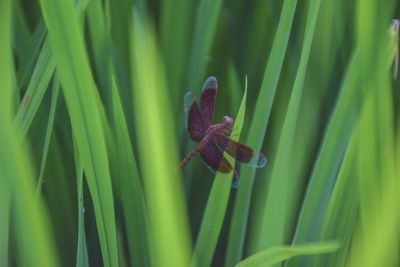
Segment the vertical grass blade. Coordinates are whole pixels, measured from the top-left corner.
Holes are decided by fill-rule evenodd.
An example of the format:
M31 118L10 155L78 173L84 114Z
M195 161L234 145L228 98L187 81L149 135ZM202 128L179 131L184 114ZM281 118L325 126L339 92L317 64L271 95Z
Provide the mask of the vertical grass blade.
M340 240L341 245L341 249L335 253L327 255L321 255L308 261L304 261L301 263L310 266L327 266L331 267L340 266L345 266L358 216L359 208L359 193L357 187L357 178L359 174L357 166L357 151L358 135L357 131L353 131L353 133L345 154L328 206L324 218L323 227L320 239L325 240ZM345 207L342 203L346 203Z
M184 1L178 2L169 0L162 2L160 23L161 27L161 40L163 51L164 61L166 65L167 76L170 87L174 95L173 100L179 100L184 79L185 67L188 60L190 44L190 27L192 24L192 16L194 12L193 7L196 2L188 1ZM176 104L180 102L176 101L173 103Z
M0 5L0 54L1 61L0 66L0 79L2 82L2 90L0 90L0 130L0 176L1 200L4 200L0 206L3 210L1 215L6 215L1 218L0 231L0 251L1 263L8 267L8 252L9 212L10 197L13 201L12 210L13 218L12 218L15 242L14 246L17 250L19 255L17 263L28 262L32 266L58 266L52 241L50 237L48 220L41 199L35 201L33 179L30 163L27 157L27 153L20 145L16 137L16 130L12 122L13 113L12 100L12 92L16 87L14 80L15 77L11 44L11 10L12 2L7 0L1 0ZM29 221L29 228L25 223Z
M221 0L200 0L197 10L195 25L192 38L192 45L189 58L188 77L185 90L199 91L201 87L201 81L204 76L206 68L207 57L211 47L212 41L216 31L217 22L219 17L223 1Z
M117 178L118 187L116 189L119 193L124 214L127 236L128 246L128 250L131 264L135 266L151 266L151 262L149 240L150 239L149 232L148 217L142 183L141 182L135 156L133 150L124 113L117 86L113 81L112 95L113 111L113 117L115 133L115 145L117 152L115 175Z
M265 71L261 88L250 128L249 135L247 139L246 144L258 150L260 149L263 142L265 133L271 110L286 50L291 29L295 9L298 0L285 0L283 7L277 31L268 62ZM233 266L241 259L244 242L250 203L252 187L256 170L252 168L242 168L240 174L242 178L241 185L238 190L233 213L232 220L229 231L227 253L225 267Z
M53 87L51 103L49 114L48 122L46 132L45 141L41 163L40 168L38 181L37 186L37 191L38 195L41 192L42 184L44 181L44 174L46 166L49 148L51 137L53 132L53 128L55 115L57 104L60 87L59 81L57 77L56 76L53 83Z
M318 234L321 230L322 222L329 200L329 194L327 194L331 189L336 179L336 175L342 159L344 151L347 145L358 114L359 104L357 100L361 95L358 85L358 65L359 55L356 50L351 59L335 106L324 135L316 162L315 162L310 180L299 217L293 243L298 243L314 241L318 239Z
M87 247L86 241L85 222L84 218L85 212L84 201L83 186L84 172L83 168L83 164L79 156L79 152L75 140L74 145L74 155L76 175L77 182L78 214L78 233L76 255L76 267L88 267L89 263Z
M0 0L0 41L0 58L4 59L0 63L0 79L2 82L2 90L0 90L0 100L2 103L0 106L0 118L4 124L1 128L5 128L9 121L8 121L11 117L12 106L11 105L11 94L13 86L13 79L11 70L13 70L11 40L11 0ZM0 266L8 266L9 237L10 209L10 205L12 188L12 184L10 178L7 178L6 174L2 168L0 168L0 238ZM3 135L6 133L0 133L0 141L9 137Z
M287 235L286 213L288 208L287 195L288 191L289 179L296 179L296 177L289 177L290 173L288 167L291 161L291 151L294 145L293 141L296 128L299 108L310 51L314 32L319 10L321 0L316 0L310 2L305 33L299 66L289 103L280 138L268 189L268 193L266 205L264 212L263 224L261 230L259 245L259 249L267 248L274 245L281 245L286 241Z
M149 213L153 251L155 256L155 266L170 266L185 267L189 266L190 249L188 223L185 208L181 177L178 171L174 169L178 161L177 146L173 131L174 127L171 107L167 100L168 94L163 66L152 30L147 21L138 14L134 12L133 28L131 38L131 54L133 89L133 100L136 130L139 155Z
M233 172L225 174L217 172L207 203L194 250L192 262L192 266L210 266L211 264L214 253L223 223L231 189ZM231 138L236 141L239 140L240 135L244 120L246 106L247 88L247 81L246 79L245 91L236 118L233 128ZM229 157L227 151L223 154L234 167L235 161L233 158Z
M367 6L361 1L357 1L357 35L362 56L362 75L363 85L367 91L363 104L358 127L359 132L359 145L357 149L357 166L359 170L358 184L360 204L360 220L352 249L352 257L349 263L355 266L397 266L399 262L399 231L400 213L398 209L398 194L397 190L398 180L396 176L395 167L393 111L393 104L390 76L394 56L393 41L389 37L386 24L387 19L391 17L393 10L390 8L395 1L390 1L381 9L379 1L373 1ZM367 16L373 18L364 24L362 18ZM375 38L370 37L371 30Z
M106 148L99 110L98 96L90 70L83 40L78 23L78 17L73 11L72 1L44 1L40 2L49 32L50 41L59 76L62 86L71 120L72 128L83 164L93 202L104 265L109 266L118 266L118 261L114 207Z

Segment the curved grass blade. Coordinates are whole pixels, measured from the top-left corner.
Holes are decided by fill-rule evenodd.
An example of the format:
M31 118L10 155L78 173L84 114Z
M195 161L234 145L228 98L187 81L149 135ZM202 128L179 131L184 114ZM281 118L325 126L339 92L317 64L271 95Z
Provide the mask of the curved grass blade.
M312 255L324 253L330 253L336 251L339 247L338 243L333 242L320 243L303 245L289 247L273 247L263 251L257 253L245 259L236 265L236 267L265 267L272 266L293 257L304 255Z
M151 243L155 261L154 266L168 266L187 267L189 263L190 248L189 239L189 231L181 178L179 172L173 168L178 160L176 140L173 133L174 125L172 109L167 100L168 94L162 60L160 58L156 44L153 30L147 21L137 13L133 14L133 28L131 34L131 55L134 111L138 148L138 157L141 167L149 214L151 234ZM170 240L174 240L173 245Z
M46 132L45 141L41 163L38 181L37 184L37 194L40 194L44 180L44 174L47 161L47 157L49 149L50 142L53 131L53 128L55 115L60 87L59 81L57 77L55 77L54 80L53 84L53 88L51 104L49 113L49 117Z
M53 53L71 121L72 128L82 160L90 192L92 196L104 266L118 266L118 259L116 235L115 215L107 153L101 121L101 117L98 96L94 83L78 22L78 17L73 11L72 3L68 1L48 1L42 0L41 6L49 31L51 46Z
M297 0L285 0L283 6L281 16L268 62L265 71L261 88L257 100L256 106L250 128L248 137L245 143L255 149L260 150L264 137L271 111L276 89L280 75L290 33L295 10L297 4ZM252 187L256 170L252 168L242 168L240 174L242 178L242 182L236 197L232 219L229 231L227 252L225 264L226 267L232 266L240 260L242 256L250 203Z
M215 251L227 208L232 181L233 172L225 173L227 174L217 172L207 203L194 250L192 262L192 266L210 266ZM241 104L235 120L231 136L232 140L239 140L240 135L243 124L246 106L247 90L247 77L246 79L246 84ZM226 157L231 165L234 166L235 160L229 156L228 152L224 152L224 157Z
M29 129L42 101L55 70L55 64L48 37L44 39L46 35L46 28L44 22L40 21L36 29L32 42L32 46L29 52L29 57L22 65L18 74L19 91L29 76L32 68L34 69L29 81L27 90L18 109L17 114L15 119L19 129L19 137L21 142L24 140ZM75 10L78 16L82 17L83 12L86 7L88 0L79 0L76 4ZM35 63L36 56L37 58Z

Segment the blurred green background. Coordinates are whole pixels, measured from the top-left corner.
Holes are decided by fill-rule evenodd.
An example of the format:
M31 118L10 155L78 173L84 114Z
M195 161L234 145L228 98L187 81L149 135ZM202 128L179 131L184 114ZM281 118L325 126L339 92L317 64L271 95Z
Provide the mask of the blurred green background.
M226 266L400 266L399 244L400 136L399 82L395 78L398 32L392 21L400 14L398 1L328 0L235 1L111 0L0 0L0 266ZM260 170L237 164L241 179L239 189L230 188L232 174L212 174L198 156L179 171L174 167L195 146L185 130L183 100L185 93L192 90L199 99L203 82L211 75L216 76L219 84L214 122L228 114L236 119L234 132L241 142L263 152L268 160L267 166Z

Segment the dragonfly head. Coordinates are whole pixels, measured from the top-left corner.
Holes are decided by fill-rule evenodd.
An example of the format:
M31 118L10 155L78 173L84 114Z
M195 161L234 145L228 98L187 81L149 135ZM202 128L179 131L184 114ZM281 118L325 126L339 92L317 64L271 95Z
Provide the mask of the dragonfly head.
M224 116L223 118L223 122L226 129L231 129L233 124L233 118L228 116Z

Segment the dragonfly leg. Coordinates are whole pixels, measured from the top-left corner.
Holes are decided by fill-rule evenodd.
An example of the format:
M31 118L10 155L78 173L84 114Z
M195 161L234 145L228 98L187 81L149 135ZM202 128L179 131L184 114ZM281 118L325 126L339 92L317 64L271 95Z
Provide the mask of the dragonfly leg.
M239 183L240 179L239 175L235 168L233 169L234 173L232 180L232 188L237 188L239 187Z
M186 157L177 164L176 168L179 169L182 167L188 162L196 155L199 153L200 149L199 150L197 146L193 151L189 153Z

